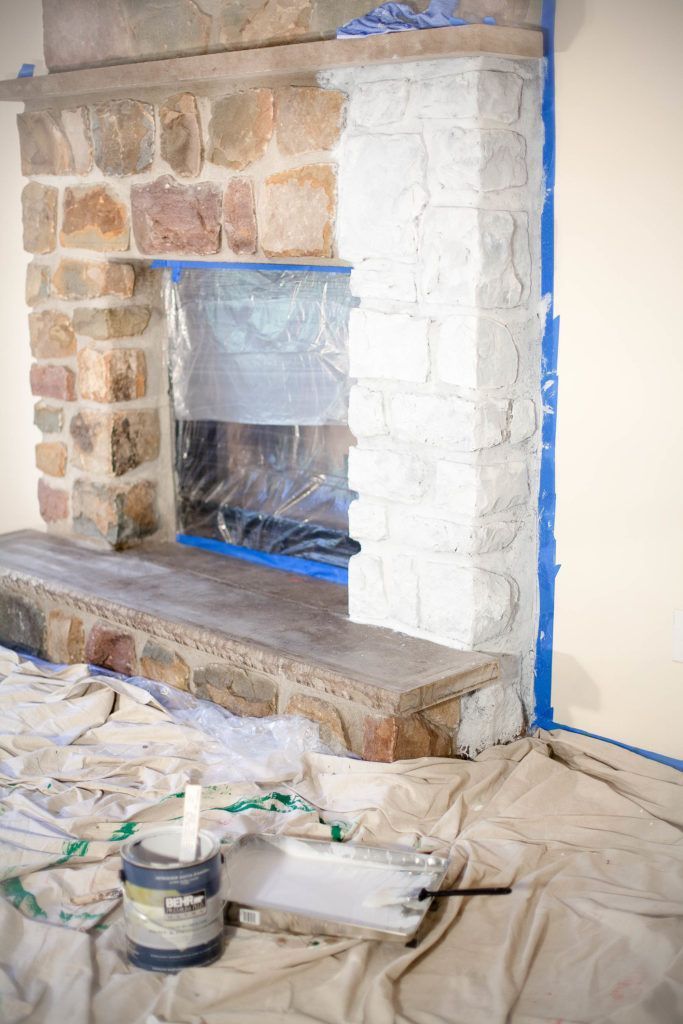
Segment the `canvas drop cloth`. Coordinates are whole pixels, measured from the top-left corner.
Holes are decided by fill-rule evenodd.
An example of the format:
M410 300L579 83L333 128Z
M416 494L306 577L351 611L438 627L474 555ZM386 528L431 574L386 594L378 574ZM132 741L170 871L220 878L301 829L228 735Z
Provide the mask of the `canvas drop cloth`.
M54 674L0 648L0 1020L5 1023L191 1024L328 1022L332 1024L481 1024L608 1021L617 1024L671 1024L683 1020L683 790L678 772L603 743L553 732L488 750L473 762L427 759L385 765L315 753L315 735L302 725L284 759L260 754L256 739L247 758L175 717L144 689L76 666ZM452 882L514 886L512 896L443 900L427 939L415 950L384 943L231 932L222 961L167 977L135 969L126 964L121 906L96 896L117 885L120 843L147 824L178 819L184 784L201 780L204 786L202 824L227 840L244 831L280 832L452 853Z

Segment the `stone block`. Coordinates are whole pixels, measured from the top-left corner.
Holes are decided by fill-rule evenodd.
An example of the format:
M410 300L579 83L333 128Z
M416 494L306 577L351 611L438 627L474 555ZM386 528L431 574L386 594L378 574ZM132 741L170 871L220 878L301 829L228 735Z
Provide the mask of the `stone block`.
M404 314L389 314L356 308L351 310L349 322L349 374L356 378L385 379L421 383L426 381L429 371L428 320Z
M422 247L424 257L421 282L423 297L427 302L478 307L484 309L517 307L528 297L531 273L527 214L468 208L451 209L431 208L424 215Z
M65 445L60 442L41 442L35 446L35 460L36 466L39 470L47 475L55 477L64 477L66 473L67 461L67 450Z
M66 358L76 353L76 338L71 319L66 314L52 310L47 310L43 312L29 314L29 330L32 355L37 359Z
M275 714L277 709L277 684L275 680L258 672L226 664L213 664L194 671L191 688L197 697L213 701L235 714L243 716L266 717Z
M519 521L470 522L455 522L434 516L413 514L403 508L391 516L390 531L392 540L399 544L428 551L453 553L469 557L501 550L507 547L515 537L519 529Z
M105 185L99 184L65 188L62 224L60 235L61 244L65 247L81 248L99 251L125 251L129 244L129 222L127 206Z
M520 399L513 402L509 426L509 439L512 444L520 443L530 437L535 433L537 425L537 417L535 404L532 400Z
M30 182L23 188L22 195L23 245L25 250L30 253L43 254L51 252L55 249L57 237L57 212L58 190L51 186L42 185L37 182Z
M0 594L0 643L7 646L20 649L36 655L43 655L45 650L45 636L46 630L44 613L36 604L8 590L1 589Z
M78 664L85 662L85 630L83 622L76 616L68 614L59 610L54 610L48 613L47 626L47 660L60 664Z
M362 299L386 299L394 301L413 302L417 299L415 267L386 259L376 259L374 260L362 260L353 267L350 277L350 288L352 295Z
M413 86L411 100L412 108L424 119L436 118L451 120L483 120L511 124L519 119L523 82L522 78L514 72L491 70L472 70L422 80Z
M387 762L425 757L447 757L451 754L452 740L447 732L428 722L419 714L403 716L391 716L383 718L372 716L367 716L364 727L363 758L368 761Z
M415 501L423 496L427 488L427 470L422 460L417 456L392 451L351 448L349 452L349 486L363 495L402 501Z
M359 259L390 257L394 259L416 259L418 242L417 227L418 219L427 202L427 194L425 186L426 156L422 139L415 135L364 135L348 137L343 144L340 171L339 256L353 262Z
M248 0L245 4L247 15L239 27L239 41L242 46L257 46L296 40L307 34L309 29L311 16L311 0ZM231 3L223 16L221 39L225 46L234 37L235 25L235 14L229 8L237 6Z
M36 396L56 399L66 401L74 401L76 396L75 391L75 375L68 367L56 365L32 364L30 372L31 393Z
M442 562L420 562L418 573L420 604L420 626L430 633L470 647L476 647L501 635L509 627L516 607L517 586L507 577L480 569L457 566Z
M73 440L73 462L78 467L92 473L120 476L145 462L156 459L159 453L160 439L159 415L157 410L133 410L126 412L108 412L83 409L72 418L70 425L70 433Z
M432 334L436 371L439 378L446 383L461 387L482 390L496 389L512 385L517 380L519 357L509 330L504 324L489 318L474 316L454 316L435 323L432 329Z
M176 175L183 177L196 177L202 169L203 155L203 145L201 123L196 98L190 93L181 93L168 98L159 108L161 158L168 163Z
M53 488L42 479L38 480L38 497L40 515L47 524L67 520L69 513L69 497L66 491Z
M263 156L272 135L274 119L273 90L260 88L235 93L214 102L209 129L209 160L213 163L235 170L242 170Z
M128 298L132 296L135 285L135 272L133 266L123 263L86 261L70 259L62 259L53 275L52 284L55 295L61 298L71 300L79 300L110 296Z
M351 557L348 566L349 617L352 621L367 622L380 622L388 616L389 604L385 584L383 566L380 558L362 552Z
M227 184L224 196L223 209L223 219L225 234L228 246L237 255L253 255L257 249L257 226L252 182L245 178L233 178Z
M90 107L90 119L95 163L105 176L122 176L140 173L149 168L154 158L155 132L154 107L149 104L130 99L111 100Z
M77 334L86 336L96 340L109 340L136 336L142 334L148 325L151 314L150 308L145 306L117 306L109 308L99 309L84 307L75 309L73 316L73 325Z
M187 254L208 255L218 252L220 245L221 213L221 190L218 185L206 182L194 185L178 185L168 174L149 184L133 186L131 190L131 198L133 229L138 246L142 252L152 254Z
M530 493L527 464L522 460L514 460L488 465L468 464L441 460L436 465L436 504L455 515L476 517L504 511L521 506L528 501Z
M17 122L19 133L22 172L23 176L42 175L66 175L74 173L75 168L72 151L62 126L59 112L45 109L41 110L24 112L17 115Z
M357 127L374 129L383 129L400 124L406 113L409 95L409 82L404 78L365 83L353 90L348 120Z
M83 536L104 540L113 547L119 549L133 546L146 536L155 532L158 527L156 504L156 487L149 481L141 481L131 485L94 483L86 479L78 479L73 488L73 531Z
M133 636L117 627L97 622L91 629L88 635L85 651L87 662L129 676L136 675L137 662L135 650L135 641Z
M419 602L418 581L416 561L412 555L389 548L383 559L384 573L388 598L390 618L413 629L419 627Z
M93 167L93 156L90 132L90 120L87 106L70 110L64 110L60 112L62 126L70 147L73 160L73 169L76 174L87 174Z
M346 95L338 91L311 87L286 87L276 93L276 112L275 121L278 146L281 153L289 155L332 149L340 139Z
M384 397L382 391L374 391L359 385L355 385L351 388L349 396L348 425L351 431L357 438L381 436L387 433L388 429L384 406Z
M525 185L527 181L526 144L524 137L518 133L508 130L489 130L450 128L429 131L425 138L428 156L428 184L432 201L438 205L458 202L463 191L482 193L496 192Z
M455 451L471 452L493 447L501 443L509 437L508 424L512 403L493 399L475 402L449 395L395 393L391 398L389 404L391 431L393 437L413 443L433 445L450 448Z
M260 232L263 250L268 256L298 256L329 257L333 255L334 228L336 207L336 178L334 166L323 164L318 164L281 172L266 179Z
M63 408L58 406L51 406L43 402L38 402L34 408L34 424L43 434L57 433L61 432L63 425Z
M189 690L190 668L181 656L176 652L165 647L150 639L145 643L140 660L140 668L142 675L146 678L161 682L182 690Z
M92 348L84 348L78 354L79 395L84 399L102 403L129 401L144 397L146 390L146 363L144 351L137 349L116 349L103 352Z
M337 708L329 702L301 693L295 693L289 700L284 711L285 715L297 715L318 723L320 730L320 738L322 742L336 753L342 753L350 749L349 740L340 714Z
M377 541L386 539L388 535L388 518L385 506L361 499L356 499L350 503L348 514L349 518L349 535L356 540Z
M37 263L33 260L27 267L25 293L26 304L30 306L35 306L45 301L49 298L51 289L51 283L50 268L46 265Z
M421 715L428 723L447 730L454 730L458 725L460 720L461 706L461 701L459 697L455 697L422 710Z

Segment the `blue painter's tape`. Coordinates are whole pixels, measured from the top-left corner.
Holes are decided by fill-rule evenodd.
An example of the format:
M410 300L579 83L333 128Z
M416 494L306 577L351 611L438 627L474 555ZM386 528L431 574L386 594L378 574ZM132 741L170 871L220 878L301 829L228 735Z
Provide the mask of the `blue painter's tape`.
M210 269L217 270L254 270L274 272L279 271L302 271L320 273L350 274L353 268L345 266L331 266L269 263L223 262L170 260L163 260L159 259L152 262L151 269L171 269L173 282L177 283L180 279L183 270L189 269L193 270L197 269L202 270Z
M549 727L543 726L544 728L564 731L605 742L618 747L629 751L646 758L676 769L683 772L683 760L678 759L637 747L609 738L595 734L573 727L556 723L552 723Z
M31 63L25 63L21 65L21 66L17 75L17 78L28 78L34 76L35 69L35 65Z
M212 539L182 534L178 534L175 539L182 544L218 553L227 556L297 574L321 579L344 586L348 586L348 570L343 568L292 556L274 554L253 550Z

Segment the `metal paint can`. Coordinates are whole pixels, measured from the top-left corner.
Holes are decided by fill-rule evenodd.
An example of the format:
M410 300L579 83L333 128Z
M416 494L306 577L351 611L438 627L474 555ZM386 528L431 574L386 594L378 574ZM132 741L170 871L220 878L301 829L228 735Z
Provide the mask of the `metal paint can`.
M181 826L166 826L130 840L122 848L122 872L128 960L135 966L153 971L173 972L186 967L207 965L219 958L224 950L223 926L224 910L222 857L219 844L208 832L199 831L199 855L190 863L179 863Z

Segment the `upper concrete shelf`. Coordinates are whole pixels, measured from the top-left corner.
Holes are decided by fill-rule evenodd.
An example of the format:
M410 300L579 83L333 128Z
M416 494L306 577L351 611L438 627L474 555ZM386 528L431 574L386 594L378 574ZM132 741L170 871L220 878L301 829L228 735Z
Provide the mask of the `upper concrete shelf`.
M543 36L542 31L480 24L465 26L379 35L362 38L289 44L256 49L231 51L55 73L33 78L21 78L0 82L0 100L36 104L83 96L122 93L148 88L164 89L270 77L306 73L311 74L328 69L450 57L487 55L537 59L543 57Z

